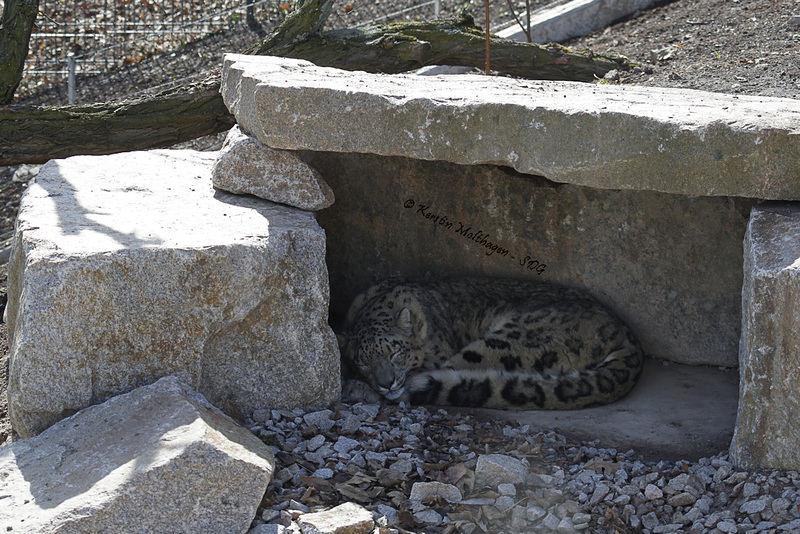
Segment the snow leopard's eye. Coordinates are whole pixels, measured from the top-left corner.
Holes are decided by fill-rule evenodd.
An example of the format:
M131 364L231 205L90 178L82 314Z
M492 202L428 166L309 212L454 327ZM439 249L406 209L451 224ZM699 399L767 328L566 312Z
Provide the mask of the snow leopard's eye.
M405 354L402 349L394 352L390 355L390 361L394 367L401 368L405 366Z

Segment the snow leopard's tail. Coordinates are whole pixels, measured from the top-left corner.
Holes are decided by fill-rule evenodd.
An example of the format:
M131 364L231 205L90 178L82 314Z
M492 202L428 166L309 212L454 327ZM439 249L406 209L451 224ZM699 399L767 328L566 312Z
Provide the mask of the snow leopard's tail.
M611 353L599 364L590 368L557 375L542 374L531 372L476 369L423 371L408 377L403 399L415 404L427 404L521 410L563 410L578 409L607 404L617 401L629 393L642 373L643 355L638 345L629 344Z

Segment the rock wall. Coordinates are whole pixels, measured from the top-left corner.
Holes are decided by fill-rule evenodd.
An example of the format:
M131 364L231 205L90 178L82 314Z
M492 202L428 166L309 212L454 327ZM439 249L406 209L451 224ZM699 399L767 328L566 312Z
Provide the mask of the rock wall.
M377 279L396 276L420 279L472 275L550 280L586 287L630 323L650 356L691 364L736 365L741 321L742 242L752 201L719 197L692 197L647 191L613 191L561 184L494 166L467 166L390 157L305 152L301 157L319 170L336 194L337 203L318 213L318 222L327 231L333 317L343 314L355 294Z

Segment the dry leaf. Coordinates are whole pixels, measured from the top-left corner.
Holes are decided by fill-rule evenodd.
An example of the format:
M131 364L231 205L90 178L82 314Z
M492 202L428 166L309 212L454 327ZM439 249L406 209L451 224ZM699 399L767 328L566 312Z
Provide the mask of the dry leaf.
M371 502L372 499L368 492L357 487L352 486L348 484L336 484L335 489L346 498L357 502L366 503Z
M586 469L590 469L594 471L599 474L612 474L616 472L620 467L619 463L601 459L599 458L595 458L585 463L584 468Z

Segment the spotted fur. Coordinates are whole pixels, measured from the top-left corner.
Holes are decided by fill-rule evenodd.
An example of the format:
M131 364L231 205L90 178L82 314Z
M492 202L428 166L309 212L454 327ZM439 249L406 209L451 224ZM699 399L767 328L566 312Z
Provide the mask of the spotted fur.
M625 396L632 388L641 374L643 358L639 344L628 327L609 310L584 291L548 283L493 279L463 279L428 283L383 281L367 290L354 299L346 320L348 332L340 337L343 358L355 374L386 399L413 403L510 409L575 409L611 403Z

